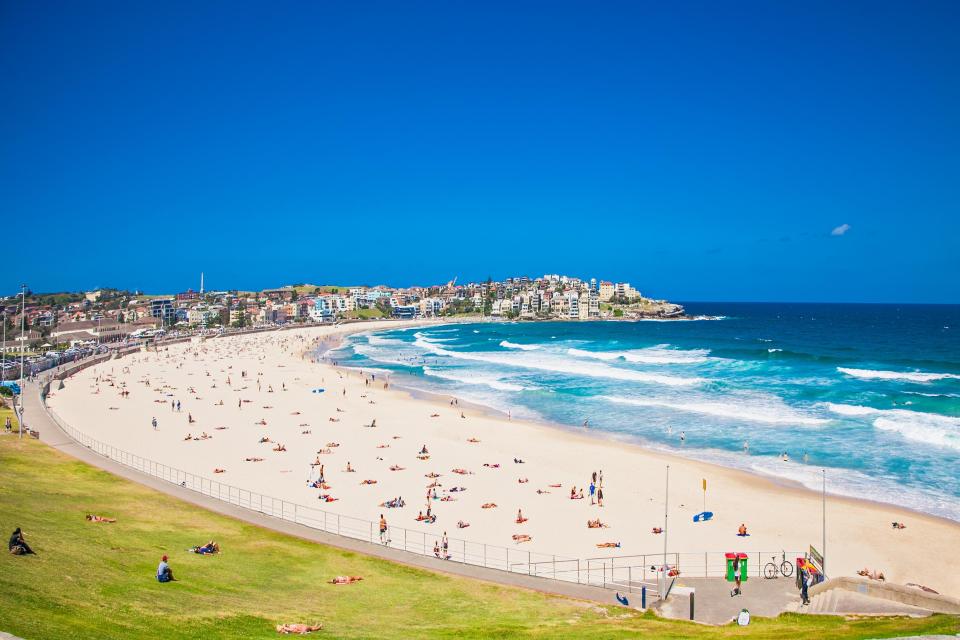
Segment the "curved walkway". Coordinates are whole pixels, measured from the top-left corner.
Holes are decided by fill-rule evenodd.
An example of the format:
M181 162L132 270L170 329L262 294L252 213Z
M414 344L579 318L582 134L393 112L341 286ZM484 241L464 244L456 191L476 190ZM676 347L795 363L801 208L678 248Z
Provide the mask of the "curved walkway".
M42 442L74 458L118 476L138 483L197 506L256 525L300 538L414 567L557 595L610 604L616 604L613 592L608 589L441 560L384 547L377 544L335 535L283 520L218 500L140 472L96 453L76 442L51 419L43 406L38 383L28 383L24 389L25 423L32 429L38 431Z

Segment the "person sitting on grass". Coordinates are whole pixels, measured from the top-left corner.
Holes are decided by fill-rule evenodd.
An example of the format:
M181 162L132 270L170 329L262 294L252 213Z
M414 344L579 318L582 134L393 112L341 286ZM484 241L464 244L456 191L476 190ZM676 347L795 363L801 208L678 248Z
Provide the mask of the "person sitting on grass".
M336 585L347 584L353 584L364 579L360 576L337 576L328 583Z
M25 541L21 530L18 526L11 535L8 545L9 552L14 555L21 555L36 554Z
M172 570L168 563L168 555L163 555L157 569L156 576L158 582L164 583L176 580L175 579Z

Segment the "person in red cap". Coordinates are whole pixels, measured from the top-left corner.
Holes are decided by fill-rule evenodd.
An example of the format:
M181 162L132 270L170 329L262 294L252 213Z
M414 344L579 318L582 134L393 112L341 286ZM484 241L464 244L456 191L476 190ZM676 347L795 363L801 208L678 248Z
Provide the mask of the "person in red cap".
M163 583L175 580L172 570L168 564L168 556L163 554L161 561L158 566L156 576L159 582Z

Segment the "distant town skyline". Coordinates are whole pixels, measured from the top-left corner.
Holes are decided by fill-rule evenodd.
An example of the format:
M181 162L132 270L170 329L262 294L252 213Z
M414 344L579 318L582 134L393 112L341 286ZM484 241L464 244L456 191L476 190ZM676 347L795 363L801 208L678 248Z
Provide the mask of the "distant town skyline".
M37 292L112 286L161 293L197 287L204 270L208 288L260 289L290 283L411 285L550 272L631 281L653 297L685 301L960 302L960 155L958 4L954 2L670 4L632 3L320 4L171 3L157 4L107 2L94 5L7 3L0 18L0 66L9 98L0 105L0 192L6 225L0 292L10 294L24 282Z

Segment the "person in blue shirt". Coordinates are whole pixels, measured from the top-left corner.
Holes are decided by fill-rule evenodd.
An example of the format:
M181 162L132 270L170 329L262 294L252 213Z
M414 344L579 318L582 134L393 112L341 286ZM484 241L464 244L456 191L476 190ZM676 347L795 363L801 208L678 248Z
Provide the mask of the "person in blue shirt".
M161 561L158 566L156 576L159 582L163 583L175 580L172 570L168 563L168 556L163 554Z

